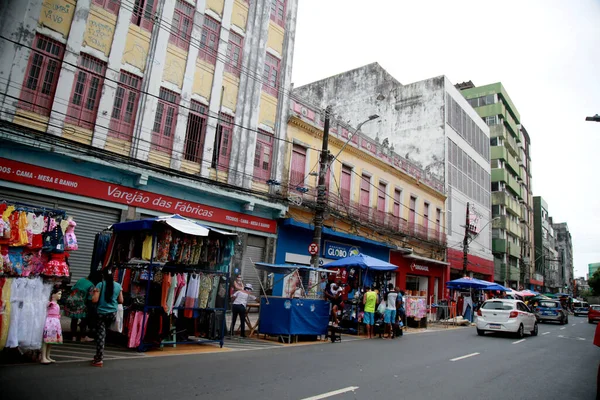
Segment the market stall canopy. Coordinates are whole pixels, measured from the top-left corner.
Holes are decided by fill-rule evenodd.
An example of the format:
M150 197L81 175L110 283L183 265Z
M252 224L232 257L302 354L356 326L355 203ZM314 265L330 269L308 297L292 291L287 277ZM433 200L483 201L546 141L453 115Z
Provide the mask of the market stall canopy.
M332 273L336 272L325 269L315 268L310 266L294 264L271 264L258 262L254 264L257 269L266 271L270 273L288 274L293 272L296 270L305 270L319 272Z
M450 289L469 289L492 290L505 291L508 289L503 286L495 283L468 277L464 277L451 281L447 282L447 287Z
M180 232L196 236L208 236L210 229L194 221L176 214L172 215L125 222L114 224L110 228L115 232L116 232L151 230L156 223L163 223L168 225Z
M363 269L368 269L380 271L394 271L398 269L397 266L385 261L360 253L357 255L348 257L337 260L327 264L326 266L327 268L344 267L359 267Z
M537 292L526 289L527 290L525 290L518 292L522 297L530 297L535 296L540 294Z

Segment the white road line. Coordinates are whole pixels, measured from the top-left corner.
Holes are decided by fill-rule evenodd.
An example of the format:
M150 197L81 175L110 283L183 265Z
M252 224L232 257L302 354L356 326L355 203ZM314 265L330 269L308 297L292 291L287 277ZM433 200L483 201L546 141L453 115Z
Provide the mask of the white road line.
M451 359L449 360L453 362L456 361L471 357L481 354L477 352L475 353L473 353L463 356Z
M549 332L546 332L542 333L542 335L546 335L551 333Z
M566 329L566 327L562 327L562 328L559 329L562 330Z
M305 398L301 400L317 400L326 398L334 396L348 392L357 390L359 387L355 386L351 386L349 387L329 392L314 396Z
M514 344L518 344L523 342L527 340L526 339L522 339L514 342L511 343Z
M572 324L572 326L576 326L576 324Z

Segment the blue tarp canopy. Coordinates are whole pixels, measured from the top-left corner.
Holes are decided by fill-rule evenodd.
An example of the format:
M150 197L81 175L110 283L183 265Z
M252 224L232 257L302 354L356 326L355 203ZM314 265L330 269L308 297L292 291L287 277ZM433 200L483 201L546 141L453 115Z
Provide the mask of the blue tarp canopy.
M398 269L397 266L385 261L360 253L357 255L348 257L337 260L332 262L325 265L326 268L339 267L358 267L364 269L368 269L380 271L394 271Z
M320 272L335 273L331 271L326 269L315 268L311 266L292 264L272 264L257 262L255 265L257 269L263 270L271 273L288 274L293 272L296 270L304 270Z
M507 288L501 285L495 283L477 279L475 278L464 277L451 281L447 282L447 287L450 289L469 289L492 290L507 291Z
M210 230L214 231L221 234L232 235L230 233L207 227L193 220L175 214L173 215L162 216L134 221L130 221L114 224L110 228L115 232L152 230L156 223L166 224L178 231L184 233L197 236L208 236Z

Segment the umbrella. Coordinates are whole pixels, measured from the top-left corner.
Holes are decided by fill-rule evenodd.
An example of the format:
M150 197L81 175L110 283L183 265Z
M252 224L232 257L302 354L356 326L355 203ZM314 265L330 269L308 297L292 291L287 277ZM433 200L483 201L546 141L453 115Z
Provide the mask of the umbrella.
M540 294L541 293L530 290L527 289L520 292L520 295L524 297L529 297L533 296L540 295Z
M447 282L447 287L450 289L471 289L492 290L497 290L504 291L508 290L504 287L495 283L469 277L461 278Z
M397 266L385 261L369 256L365 254L360 253L357 255L351 256L340 259L332 262L325 265L326 268L345 267L358 267L364 269L368 269L382 271L394 271L398 269Z

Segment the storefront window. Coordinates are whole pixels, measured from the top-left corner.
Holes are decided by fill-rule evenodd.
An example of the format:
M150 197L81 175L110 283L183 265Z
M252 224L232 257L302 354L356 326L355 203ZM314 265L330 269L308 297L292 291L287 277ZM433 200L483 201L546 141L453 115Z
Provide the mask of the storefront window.
M422 276L415 276L407 275L406 282L406 290L411 292L413 296L420 296L424 291L424 295L427 296L428 286L428 277Z

